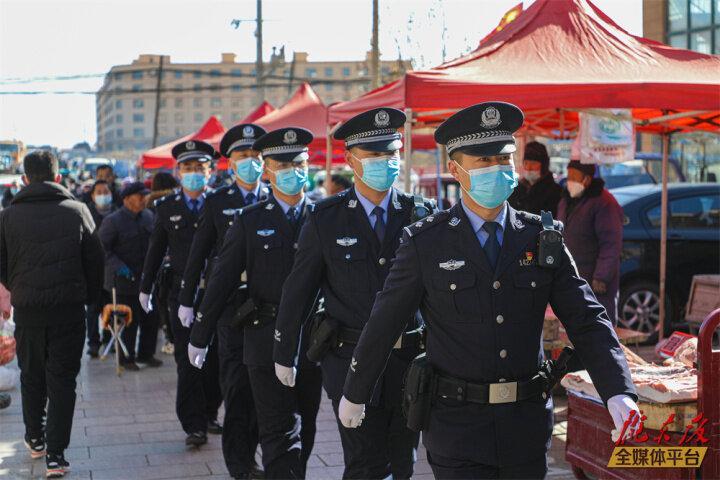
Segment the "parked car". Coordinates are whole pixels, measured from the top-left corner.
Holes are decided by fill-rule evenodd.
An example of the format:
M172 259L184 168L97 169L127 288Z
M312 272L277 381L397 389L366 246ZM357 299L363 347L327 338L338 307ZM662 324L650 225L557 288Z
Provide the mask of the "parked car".
M669 209L667 239L666 309L667 313L665 329L666 335L682 325L692 277L697 274L720 274L720 185L711 183L688 184L677 183L668 185L668 205ZM620 273L620 295L618 307L618 318L619 326L655 335L659 327L659 275L661 208L661 186L652 184L623 187L610 190L623 208L625 217Z

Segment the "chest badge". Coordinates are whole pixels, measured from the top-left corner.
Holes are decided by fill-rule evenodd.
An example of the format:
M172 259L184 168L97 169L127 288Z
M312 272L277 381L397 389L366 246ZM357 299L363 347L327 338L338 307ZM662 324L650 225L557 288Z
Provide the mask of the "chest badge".
M357 243L357 238L344 237L336 240L336 243L341 246L346 247L351 246Z
M262 237L267 237L273 235L275 232L275 230L271 229L265 229L261 230L257 230L256 234Z
M533 264L534 256L533 252L527 252L526 251L524 257L519 260L519 265L522 266L530 266Z
M170 217L169 216L170 221L175 222L181 221L182 217L181 215L174 215Z
M235 212L237 212L241 210L242 209L226 209L221 212L225 215L231 216L235 214Z
M445 262L439 263L439 267L444 270L451 271L457 270L465 265L465 261L461 260L456 260L452 259Z

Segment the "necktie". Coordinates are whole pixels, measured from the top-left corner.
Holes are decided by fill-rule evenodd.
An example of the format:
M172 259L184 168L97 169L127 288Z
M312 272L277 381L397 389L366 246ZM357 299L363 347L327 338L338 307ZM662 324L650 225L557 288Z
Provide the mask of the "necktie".
M296 220L296 208L291 206L288 210L286 215L290 225L295 226Z
M191 209L192 213L196 213L198 212L198 208L199 202L197 199L191 199L190 201L191 205Z
M495 270L500 251L500 245L498 241L496 232L499 226L498 222L485 222L481 228L487 232L489 236L485 243L484 248L487 258L492 268Z
M252 192L251 192L247 194L245 198L245 204L249 206L250 205L254 204L256 199L256 195Z
M383 241L385 235L386 225L383 216L384 212L383 208L377 205L372 212L376 219L374 226L374 230L380 242L384 242Z

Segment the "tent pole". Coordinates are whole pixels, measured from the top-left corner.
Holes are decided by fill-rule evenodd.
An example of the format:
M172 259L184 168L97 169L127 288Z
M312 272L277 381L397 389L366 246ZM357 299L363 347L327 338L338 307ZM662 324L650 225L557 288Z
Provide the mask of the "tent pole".
M406 120L404 130L404 152L405 168L404 189L406 193L411 193L411 175L412 153L412 132L413 112L411 108L405 108Z
M442 201L443 195L441 174L442 154L441 152L442 146L436 143L436 176L437 174L436 182L436 186L437 190L436 194L437 204L440 209L442 209Z
M664 339L664 330L666 317L667 313L665 308L666 288L666 278L667 234L668 210L668 190L667 186L669 147L669 135L667 131L663 131L662 172L661 207L661 226L660 249L660 256L659 311L659 325L658 340Z
M563 109L559 109L559 123L560 135L560 139L564 139L565 137L565 112Z
M326 172L326 182L328 181L331 175L332 161L332 144L331 127L328 125L326 128L326 168L325 166Z

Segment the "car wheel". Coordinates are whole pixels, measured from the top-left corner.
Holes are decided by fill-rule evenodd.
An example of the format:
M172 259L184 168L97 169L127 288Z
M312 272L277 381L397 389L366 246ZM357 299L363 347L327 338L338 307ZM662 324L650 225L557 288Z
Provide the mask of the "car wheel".
M631 283L621 289L618 312L618 326L650 335L649 340L655 340L659 327L660 301L657 284L645 281ZM671 332L672 310L669 292L666 292L666 311L665 334Z

